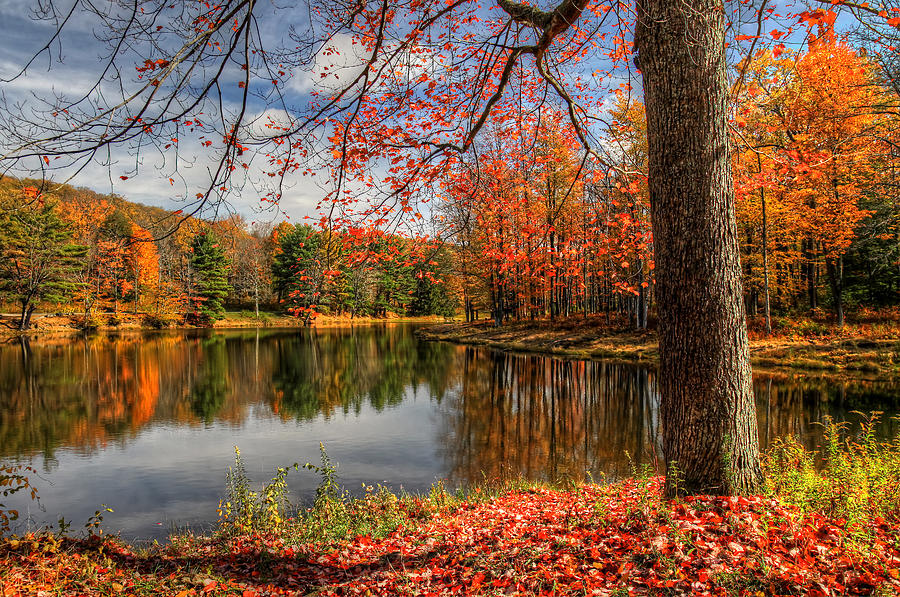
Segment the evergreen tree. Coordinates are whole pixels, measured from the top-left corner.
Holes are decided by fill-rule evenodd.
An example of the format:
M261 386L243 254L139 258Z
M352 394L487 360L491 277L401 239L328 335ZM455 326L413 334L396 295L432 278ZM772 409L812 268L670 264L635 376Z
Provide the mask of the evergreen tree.
M449 253L444 249L440 249L428 263L422 264L422 269L416 273L416 283L412 301L409 307L409 314L414 316L429 315L440 315L446 317L453 317L456 312L456 306L448 291L446 280L444 276L445 272L449 272L451 267L451 259Z
M288 310L298 315L304 315L309 319L311 311L324 302L323 292L322 265L320 257L322 252L322 235L306 224L296 226L286 226L279 232L277 249L273 264L274 289L280 301L288 305Z
M385 316L390 312L406 314L416 286L415 270L410 258L408 246L401 237L393 236L384 236L374 244L374 252L378 255L377 264L377 274L375 280L375 291L372 310L376 316Z
M194 272L194 296L196 303L195 317L202 323L209 323L224 318L224 300L231 289L227 279L229 264L224 251L216 237L211 232L200 232L193 238L191 265Z
M31 317L38 301L61 302L66 300L77 285L74 278L81 265L80 258L85 254L86 248L72 242L72 232L55 211L55 204L50 201L41 201L35 197L30 203L22 202L8 210L0 210L0 293L22 305L19 329L26 330L31 326Z
M455 306L447 291L445 283L434 279L424 272L419 272L412 300L408 310L408 314L414 316L439 315L446 317L452 317L455 313Z
M103 294L114 303L114 313L119 314L119 303L128 289L128 284L125 255L132 228L127 216L121 209L116 209L108 215L99 228L97 241L98 249L97 271L98 285L98 294Z

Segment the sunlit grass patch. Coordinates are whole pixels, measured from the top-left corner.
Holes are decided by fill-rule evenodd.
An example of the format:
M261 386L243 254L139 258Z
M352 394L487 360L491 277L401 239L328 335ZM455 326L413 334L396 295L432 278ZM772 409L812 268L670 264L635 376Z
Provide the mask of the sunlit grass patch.
M816 512L830 518L846 520L848 528L853 535L864 541L871 534L873 527L885 523L897 526L900 521L900 435L889 441L878 441L875 431L880 412L865 416L859 413L863 419L857 432L851 433L847 422L838 423L827 417L823 423L825 430L823 444L817 451L806 450L794 436L777 439L771 449L764 454L763 459L766 492L784 502L798 506L806 513Z

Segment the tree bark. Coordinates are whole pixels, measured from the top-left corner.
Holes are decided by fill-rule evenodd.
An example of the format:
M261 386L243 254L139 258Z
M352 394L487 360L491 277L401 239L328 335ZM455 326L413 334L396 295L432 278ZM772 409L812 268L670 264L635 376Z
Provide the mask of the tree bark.
M805 268L808 301L810 310L814 310L818 308L818 302L817 281L814 248L812 239L808 238L803 241L802 246L805 259L806 259Z
M32 315L35 309L35 305L29 301L23 301L20 320L19 330L22 331L30 329Z
M843 327L844 323L844 314L842 297L843 283L843 271L842 256L836 259L830 258L826 258L826 267L831 287L836 323L838 327Z
M655 254L659 321L661 416L664 457L667 464L666 494L741 494L756 491L760 478L757 422L751 387L751 374L741 278L727 123L727 88L724 35L725 19L721 0L638 0L636 35L639 65L643 75L649 151L649 186Z

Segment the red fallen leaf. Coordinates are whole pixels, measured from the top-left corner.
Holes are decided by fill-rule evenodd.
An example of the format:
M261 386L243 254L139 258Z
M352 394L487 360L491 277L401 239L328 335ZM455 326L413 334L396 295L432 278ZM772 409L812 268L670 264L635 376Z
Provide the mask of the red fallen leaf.
M213 580L212 581L203 586L203 592L210 592L214 590L218 585L218 581Z

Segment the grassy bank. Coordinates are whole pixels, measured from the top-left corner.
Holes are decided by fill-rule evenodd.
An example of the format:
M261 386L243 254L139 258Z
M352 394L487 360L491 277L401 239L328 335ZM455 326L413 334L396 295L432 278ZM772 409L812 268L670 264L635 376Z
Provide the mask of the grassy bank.
M763 495L737 498L698 496L668 501L660 495L660 478L640 475L616 484L574 484L558 487L520 481L449 493L439 484L424 496L397 495L371 487L362 498L352 499L338 489L330 463L310 467L323 478L315 502L310 509L292 510L285 502L285 476L296 466L280 469L264 489L252 492L239 460L228 476L228 496L223 502L219 530L209 536L179 535L168 544L136 549L114 538L92 535L79 539L48 533L0 540L0 594L5 597L91 595L177 596L357 595L900 595L900 439L885 445L874 440L866 425L853 439L831 425L822 454L806 453L793 439L782 442L764 460L766 479Z
M511 322L495 328L490 321L444 324L421 329L417 333L424 339L450 342L522 352L548 354L577 358L606 359L654 363L658 360L658 346L655 332L624 330L607 326L602 318L572 318L555 322L545 321ZM762 368L788 368L827 371L851 371L885 375L900 374L900 334L895 326L874 327L847 325L842 331L811 326L812 334L800 325L797 332L789 331L770 336L752 332L750 341L751 359L754 366Z
M71 314L49 314L34 316L32 329L22 332L17 329L18 318L10 316L0 316L0 338L24 335L34 337L80 333L84 330L83 316ZM177 319L163 321L145 314L121 313L117 315L105 314L95 319L89 331L104 333L167 329L198 329ZM304 327L304 321L299 318L278 313L261 312L258 317L251 311L228 312L223 319L215 322L211 328L217 329L240 328L281 328ZM384 318L321 315L314 321L314 327L335 327L339 326L410 322L433 323L444 319L436 316L420 317L406 317L392 316Z

